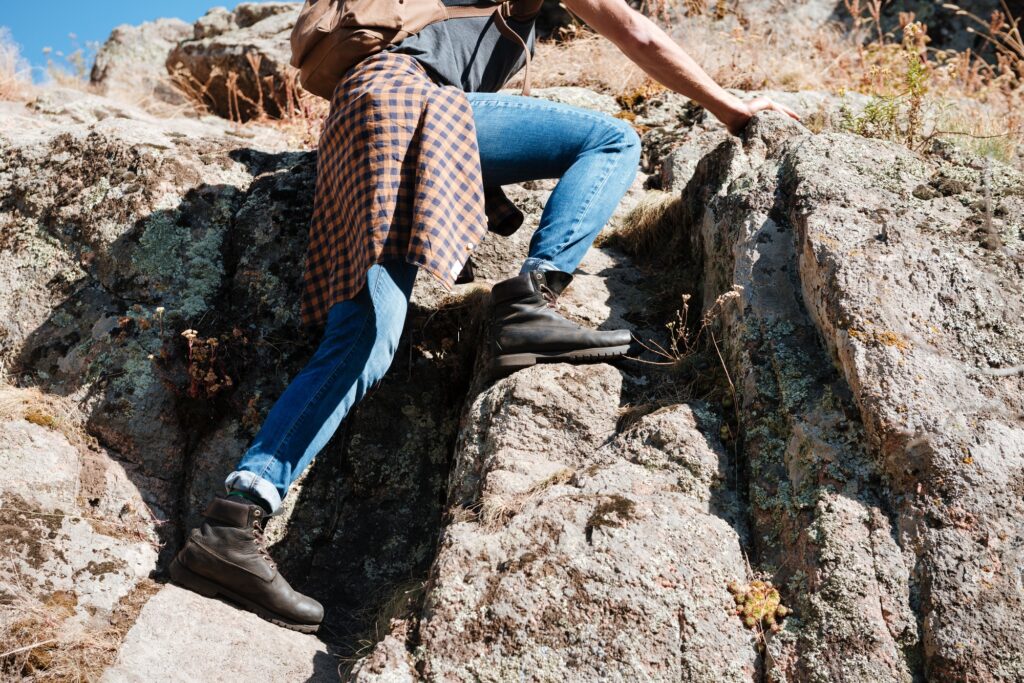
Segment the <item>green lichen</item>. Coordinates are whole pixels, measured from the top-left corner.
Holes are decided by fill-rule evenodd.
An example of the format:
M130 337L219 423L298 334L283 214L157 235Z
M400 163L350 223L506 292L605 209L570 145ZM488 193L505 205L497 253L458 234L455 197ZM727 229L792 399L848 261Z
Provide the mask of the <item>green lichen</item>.
M146 394L156 379L153 362L146 356L140 353L129 353L121 362L121 373L111 381L111 388L114 394L120 394L126 396L140 396Z
M83 213L89 212L105 200L110 191L111 187L108 177L100 177L96 184L84 190L80 196Z
M175 312L188 320L207 310L210 300L220 286L224 273L220 250L223 240L223 230L215 225L200 230L178 225L173 213L165 212L150 217L139 241L139 250L134 254L133 266L137 273L148 280L162 297L180 297L174 306Z

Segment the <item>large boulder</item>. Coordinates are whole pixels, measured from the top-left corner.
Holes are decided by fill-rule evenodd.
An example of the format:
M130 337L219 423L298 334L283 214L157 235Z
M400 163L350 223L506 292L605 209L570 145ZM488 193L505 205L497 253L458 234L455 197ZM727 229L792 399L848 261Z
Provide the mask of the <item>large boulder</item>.
M759 665L754 636L732 612L734 605L728 582L747 578L732 494L727 486L727 455L714 437L718 424L697 424L713 418L699 406L676 405L645 416L616 435L623 375L608 365L577 368L555 364L525 370L481 393L468 408L452 472L450 491L453 521L447 528L435 564L418 633L421 673L429 680L508 680L526 672L543 680L635 680L752 681Z
M640 174L622 209L638 205L643 183L660 184L676 199L646 237L620 212L609 227L632 227L591 252L559 304L573 319L604 328L629 326L652 351L617 366L538 366L489 385L479 369L485 285L514 274L554 184L543 180L509 190L527 214L526 228L507 240L487 239L475 255L480 283L449 293L420 277L395 365L289 494L285 513L272 522L273 553L295 585L326 603L324 641L278 633L203 598L165 587L147 606L133 633L127 627L169 558L318 339L298 326L298 296L316 168L315 154L293 149L279 132L216 118L164 120L101 96L52 90L31 104L6 107L0 149L0 374L19 398L0 404L0 457L11 479L0 499L6 561L31 589L5 588L5 596L30 594L74 628L93 629L115 620L109 653L127 630L127 644L109 680L148 678L199 647L210 655L187 662L187 676L208 681L224 677L225 652L272 653L271 666L234 672L259 677L318 676L358 649L357 680L506 680L536 673L537 678L810 681L1020 680L1024 675L1017 633L1024 609L1020 584L1023 457L1021 174L938 145L927 155L849 135L816 134L772 114L757 117L742 140L730 138L678 99L639 112L651 176ZM281 43L294 5L252 5L206 15L189 42L209 48L230 36ZM770 579L793 614L781 623L743 622L751 583ZM4 660L21 675L62 672L48 643ZM689 294L690 319L713 343L691 355L676 348L687 319L679 295ZM15 647L61 638L20 616L2 625L21 628ZM613 110L608 100L575 90L541 94ZM198 612L217 624L215 638L194 622ZM220 53L245 61L246 47Z
M688 213L680 241L702 261L705 307L736 284L743 286L742 300L721 318L723 352L737 385L750 489L752 532L759 560L787 585L798 617L770 645L770 672L787 680L911 680L923 674L930 680L1018 680L1024 673L1014 628L1024 614L1024 596L1016 569L1024 543L1019 483L1024 475L1024 437L1019 422L1024 395L1020 366L1024 353L1021 198L1024 176L998 164L967 158L946 147L927 158L895 145L835 133L815 136L773 114L757 118L743 141L728 140L701 161L682 198Z
M283 151L288 141L275 131L252 126L240 130L220 119L158 119L135 107L93 95L54 90L30 106L19 106L0 138L0 231L7 286L0 294L0 310L5 311L0 357L9 380L69 398L81 411L80 426L103 447L103 457L126 472L160 539L160 558L150 557L146 568L159 576L211 495L217 493L271 405L313 350L316 334L299 334L298 296L314 181L315 155L301 151ZM408 329L392 374L359 408L288 498L287 512L273 522L274 552L295 584L326 602L328 637L346 651L381 629L377 613L411 577L424 577L435 555L450 458L475 357L483 290L471 289L451 297L425 277L416 286ZM489 241L480 254L481 272L496 280L513 274L530 238L526 229L508 244ZM594 295L580 306L580 315L596 319L612 314L616 300L596 273L616 268L616 256L595 260L594 275L581 275L579 291ZM516 195L535 223L552 185L542 184ZM181 613L152 609L148 623L164 622L172 629ZM623 276L636 281L638 273L621 267ZM152 651L124 660L143 663ZM189 342L181 333L191 328L198 334Z
M216 7L195 23L193 39L181 42L166 55L166 68L180 88L218 115L236 121L244 121L265 116L277 117L283 114L298 96L296 72L289 64L291 54L288 39L300 7L299 3L242 3L232 12Z
M178 19L159 19L136 26L124 25L117 26L97 52L89 81L100 94L119 100L141 105L149 109L168 114L189 104L183 94L169 79L165 65L168 53L181 41L193 35L192 25Z
M125 640L113 665L105 671L101 679L102 683L130 683L141 680L220 681L244 680L261 681L303 681L309 683L338 682L338 662L322 641L313 636L290 631L223 603L206 599L194 593L172 585L166 585L146 603Z

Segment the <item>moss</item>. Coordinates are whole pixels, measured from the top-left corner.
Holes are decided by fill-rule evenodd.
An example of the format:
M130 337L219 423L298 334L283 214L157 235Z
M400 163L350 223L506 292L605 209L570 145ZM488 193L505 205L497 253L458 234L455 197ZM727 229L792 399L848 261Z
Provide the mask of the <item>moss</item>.
M588 519L585 529L588 540L590 540L594 529L604 527L616 527L621 526L623 522L628 521L634 518L635 502L618 494L610 494L605 501L599 503Z
M912 348L911 344L903 335L891 330L862 330L857 328L851 327L848 332L851 337L863 343L878 346L893 347L900 351L907 351Z
M134 396L142 396L148 391L155 379L153 362L143 355L138 353L128 353L122 360L120 366L120 373L112 380L111 387L113 395Z
M49 596L44 602L44 606L58 615L62 617L71 616L74 612L78 604L77 596L72 591L56 591Z
M83 214L90 211L103 202L112 188L108 177L100 177L96 184L84 190L79 197L81 201Z
M127 565L123 560L116 559L102 562L90 561L84 569L95 577L117 573Z
M33 424L50 429L57 429L57 421L55 417L37 408L29 408L25 413L25 420Z

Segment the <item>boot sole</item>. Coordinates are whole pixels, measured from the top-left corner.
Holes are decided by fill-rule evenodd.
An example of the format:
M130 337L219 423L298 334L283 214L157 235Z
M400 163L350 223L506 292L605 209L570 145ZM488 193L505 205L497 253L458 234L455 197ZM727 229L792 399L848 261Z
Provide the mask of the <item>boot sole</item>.
M319 628L320 624L301 624L290 621L266 609L223 586L201 576L191 571L174 558L170 564L169 571L172 581L176 584L208 598L223 597L238 606L274 624L291 630L309 634L316 633Z
M628 352L630 344L620 346L535 353L508 354L494 357L491 366L491 379L498 379L509 375L519 370L541 363L552 363L563 362L576 363L599 362L622 357Z

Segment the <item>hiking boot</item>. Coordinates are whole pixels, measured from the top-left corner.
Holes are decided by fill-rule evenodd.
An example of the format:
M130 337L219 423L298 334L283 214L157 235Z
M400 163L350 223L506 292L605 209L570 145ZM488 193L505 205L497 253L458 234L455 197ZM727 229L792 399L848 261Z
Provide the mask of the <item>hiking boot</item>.
M491 333L493 356L491 366L492 378L502 377L540 362L590 362L607 360L623 356L629 349L632 334L627 330L600 331L588 329L571 322L554 310L557 298L573 279L569 273L558 271L533 271L495 284L491 292L493 319Z
M170 576L175 583L208 597L222 596L274 623L290 629L307 633L316 632L323 617L323 608L316 600L294 591L281 575L265 547L264 528L269 514L259 505L229 497L216 497L204 512L205 519L199 527L192 530L184 546L170 565Z

